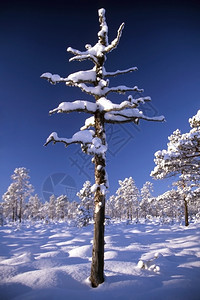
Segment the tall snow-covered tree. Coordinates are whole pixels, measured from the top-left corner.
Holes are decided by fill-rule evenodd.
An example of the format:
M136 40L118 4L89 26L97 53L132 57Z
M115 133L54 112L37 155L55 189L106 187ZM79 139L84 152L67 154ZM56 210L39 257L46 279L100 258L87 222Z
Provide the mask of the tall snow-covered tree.
M195 115L191 118L189 118L189 122L191 129L190 131L184 134L183 133L181 137L178 141L176 145L180 152L184 152L187 158L192 158L196 159L193 161L199 168L200 164L200 110L199 110L196 115ZM196 175L199 175L199 173L196 173Z
M166 178L172 176L179 176L177 183L178 187L181 192L184 205L185 215L185 225L188 226L189 225L188 218L188 202L190 197L191 189L199 182L200 178L200 114L199 110L198 113L193 117L189 119L189 123L192 128L189 133L181 134L180 130L178 129L172 133L169 137L169 142L166 150L158 151L155 154L155 158L154 160L156 165L154 169L151 173L151 176L156 179L161 179Z
M135 183L132 177L128 177L130 178L125 178L123 181L119 179L119 184L120 186L116 192L117 195L115 199L117 208L120 214L120 219L124 218L128 221L132 221L135 217L137 221L138 219L138 213L139 195L139 191L135 184Z
M110 196L108 200L106 202L106 215L109 217L107 218L115 219L116 217L115 203L116 205L115 196L115 195L111 195L113 196Z
M30 179L29 172L26 168L23 167L19 168L15 168L14 173L11 177L13 181L9 187L8 190L3 196L4 201L10 206L8 207L12 207L13 219L15 222L18 218L21 223L23 217L24 205L26 199L30 196L33 191L33 186L30 184L29 179Z
M19 214L18 214L20 223L22 221L24 205L25 200L30 196L33 191L34 190L32 185L30 184L29 179L30 179L29 172L26 168L22 167L20 168L16 168L14 171L14 173L11 178L13 179L14 183L16 183L17 187L16 193L17 193L18 200L19 206Z
M76 219L78 211L78 203L75 201L71 201L73 202L68 202L67 211L67 216L68 220L72 221Z
M41 202L37 194L33 195L35 196L30 196L30 197L27 204L27 208L25 214L26 212L26 217L32 220L40 220L41 218L41 213L40 211L42 203Z
M93 219L94 211L94 196L91 190L91 188L92 186L90 181L86 181L83 185L83 187L77 194L81 202L80 203L78 207L78 219L79 226L84 226L88 225L91 220Z
M56 216L58 220L62 219L63 220L67 214L67 212L68 200L66 195L61 195L57 197L55 204Z
M153 184L151 182L147 181L148 182L145 182L141 189L141 193L140 210L140 217L144 217L146 220L147 215L150 214L151 202L152 195L153 189Z
M83 152L92 155L95 166L95 186L93 187L95 208L94 221L94 232L91 273L90 278L91 284L94 288L104 281L104 230L105 208L105 199L108 186L106 171L106 155L107 147L105 131L105 123L126 123L133 122L138 125L140 119L151 121L163 121L165 117L149 117L144 115L142 111L138 109L138 106L150 100L150 97L142 97L134 99L130 94L127 99L119 104L111 102L108 95L113 92L125 94L127 92L144 92L136 86L130 87L123 85L113 87L109 87L109 82L108 78L138 70L135 66L125 70L110 72L106 71L104 64L106 60L106 55L116 48L120 40L124 26L123 22L119 28L116 37L112 42L108 42L108 28L105 16L105 9L98 9L100 28L98 35L98 42L93 46L87 43L85 51L81 51L70 47L66 50L75 56L69 61L78 61L89 60L94 63L94 68L76 72L65 77L55 74L45 73L40 76L45 78L53 84L60 82L64 82L67 86L78 87L85 93L94 97L95 103L84 100L77 100L73 102L63 102L56 108L50 111L50 114L57 113L84 112L93 115L86 120L84 126L70 138L60 138L57 133L53 132L47 139L46 144L59 142L63 143L67 146L74 143L81 144ZM95 129L88 129L92 127Z
M180 221L182 214L181 196L180 195L178 191L174 189L170 189L172 190L167 191L160 195L156 197L157 207L157 215L162 221L162 223L165 223L169 217L173 223L173 220L178 221Z
M41 214L41 218L44 222L48 223L49 221L49 202L47 201L45 201L45 204L44 202L40 210Z
M193 216L197 215L196 216L199 220L200 216L200 184L192 193L191 206L191 210L192 216Z
M50 220L53 221L56 217L56 197L54 194L50 196L48 210L48 215Z
M3 202L3 211L4 217L10 219L14 222L15 221L17 221L18 215L18 208L17 187L16 183L11 183L7 191L3 194L2 198Z

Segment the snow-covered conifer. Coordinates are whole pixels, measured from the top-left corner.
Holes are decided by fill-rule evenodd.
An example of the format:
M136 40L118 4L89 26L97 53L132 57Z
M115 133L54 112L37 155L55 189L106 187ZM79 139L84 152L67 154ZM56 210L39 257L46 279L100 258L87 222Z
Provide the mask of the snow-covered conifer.
M81 202L80 203L78 207L78 212L77 221L80 227L88 225L91 220L93 219L94 211L94 196L91 190L91 183L90 181L86 181L83 185L83 187L77 194Z
M182 196L183 204L184 202L185 222L186 227L189 225L188 216L188 204L192 188L195 186L200 179L200 114L199 110L196 115L188 120L192 128L189 133L182 134L178 128L169 138L169 142L166 150L158 151L155 154L155 158L154 160L156 165L154 169L151 173L151 176L156 179L161 179L177 175L179 176L179 180L177 182L179 192Z
M61 196L57 197L55 205L56 215L56 216L58 220L62 220L66 217L67 213L68 200L66 195L59 195Z
M132 177L128 177L130 178L125 178L123 181L119 180L119 184L120 186L116 192L117 195L115 199L116 203L116 205L115 209L119 212L120 218L120 219L124 218L128 221L132 221L134 217L138 222L138 213L139 195L139 191L135 184L135 183Z
M94 193L95 213L93 251L90 281L94 288L104 281L104 230L105 208L105 197L108 186L106 171L106 155L107 147L105 131L105 123L124 123L133 122L138 125L140 119L151 121L163 121L165 117L148 117L138 108L140 104L150 101L150 97L140 97L135 99L130 95L123 101L119 104L113 102L108 98L111 92L124 94L127 92L140 92L144 91L136 86L128 87L124 85L120 85L115 87L109 87L109 77L136 71L137 67L133 67L123 70L118 70L114 72L107 71L104 65L107 54L116 48L119 43L124 26L123 22L119 28L116 37L112 42L108 42L108 28L105 15L105 9L98 9L100 28L98 35L98 41L94 46L87 44L84 51L77 50L71 47L67 48L67 51L74 55L69 61L78 61L89 60L93 62L94 67L84 71L79 71L71 74L66 77L63 77L57 74L45 73L40 76L46 78L50 83L55 84L59 82L63 82L68 86L79 87L81 91L94 97L94 103L84 100L76 100L73 102L63 102L56 108L50 111L50 114L57 113L84 112L93 116L85 120L84 126L70 138L60 138L56 132L51 133L46 142L46 145L51 142L56 143L61 142L67 146L74 143L81 144L83 152L90 154L94 157L93 161L95 165L95 185L93 189ZM88 128L93 126L93 130Z
M162 223L166 223L169 218L172 222L175 221L179 221L181 220L182 212L182 208L181 197L178 190L172 189L168 191L167 191L160 195L156 197L157 207L157 216L161 218Z
M151 202L153 189L153 184L151 182L147 181L143 186L141 189L141 194L140 192L141 198L141 200L139 205L140 207L140 217L146 218L148 214L151 214L152 204Z
M3 211L4 217L10 219L14 222L15 221L17 221L18 215L18 204L17 191L17 187L16 183L11 183L7 191L3 194L2 198L3 202Z
M49 218L51 221L55 220L56 216L56 197L55 195L51 195L49 200L48 213Z
M106 203L106 214L109 218L113 219L117 218L116 212L117 214L117 212L115 208L116 203L116 199L115 195L111 195L113 196L110 196Z
M25 200L30 196L33 191L33 186L30 184L29 179L30 179L29 172L26 168L23 167L19 168L15 168L14 173L11 177L13 181L9 187L7 191L3 196L3 200L5 201L5 205L6 210L10 208L12 209L12 214L13 216L12 218L15 222L18 218L21 223L23 217L24 207ZM10 211L9 214L11 213Z
M27 218L31 219L32 220L40 220L41 218L41 213L40 211L42 203L41 202L37 194L33 195L35 196L30 196L30 197L27 204L27 208L25 212Z
M191 216L193 217L197 217L199 220L200 216L200 184L196 189L195 188L193 192L192 190L192 198L190 202L190 208Z
M46 203L43 203L40 210L41 216L41 220L42 220L46 223L50 222L49 221L49 202L47 201L44 202Z
M71 201L73 202L69 202L68 205L67 212L67 216L68 220L76 220L78 212L78 203L75 201Z

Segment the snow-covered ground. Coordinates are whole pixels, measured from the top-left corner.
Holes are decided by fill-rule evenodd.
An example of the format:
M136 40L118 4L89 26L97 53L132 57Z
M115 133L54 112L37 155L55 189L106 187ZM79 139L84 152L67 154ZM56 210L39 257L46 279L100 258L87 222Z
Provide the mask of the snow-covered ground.
M87 279L90 273L93 227L92 225L81 229L68 226L62 222L57 224L37 224L30 226L24 225L20 228L9 226L0 227L0 300L16 299L24 300L35 299L39 300L46 299L66 300L81 299L94 300L103 299L144 300L169 299L183 300L187 299L194 300L200 300L200 223L192 224L188 227L177 225L140 224L134 225L118 224L106 226L105 263L105 269L106 281L96 289L91 288Z

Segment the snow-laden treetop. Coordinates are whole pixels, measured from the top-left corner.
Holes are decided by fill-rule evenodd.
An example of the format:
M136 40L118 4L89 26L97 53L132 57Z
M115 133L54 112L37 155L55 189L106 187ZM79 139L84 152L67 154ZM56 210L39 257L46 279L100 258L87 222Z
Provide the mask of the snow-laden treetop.
M94 68L89 70L76 72L64 78L57 74L52 74L48 72L41 75L42 78L45 78L53 84L60 82L65 82L69 86L77 86L84 92L98 98L106 96L111 92L117 92L124 93L127 91L135 91L140 92L144 91L136 86L132 87L127 87L123 85L111 88L108 87L109 83L109 80L104 78L107 77L114 76L138 70L136 67L132 67L125 70L118 70L114 72L107 72L103 65L106 59L106 54L110 52L117 47L121 36L124 25L124 23L122 23L118 30L116 38L109 44L108 41L108 27L106 23L105 13L105 9L99 9L98 13L99 13L100 30L98 33L98 41L93 47L89 44L85 44L86 51L80 51L71 47L66 48L68 49L66 50L74 55L69 61L76 61L91 60L95 64Z
M200 111L199 109L196 115L195 115L191 118L189 118L189 122L191 127L194 128L200 127Z
M68 86L73 86L78 87L87 94L94 96L95 100L95 103L84 100L76 100L72 102L63 102L56 108L50 111L50 114L56 113L85 112L93 115L93 117L86 119L85 124L81 129L85 133L76 133L71 139L59 138L57 133L52 133L47 140L46 144L52 141L55 142L62 142L66 145L73 143L82 143L84 149L88 149L90 154L99 152L90 151L87 145L91 145L94 151L94 145L93 140L96 136L96 132L92 132L87 130L90 126L95 126L95 116L97 112L100 112L103 117L103 123L122 123L133 122L137 124L141 118L142 119L150 121L164 121L164 116L149 117L144 115L142 111L138 109L139 105L151 100L151 97L141 97L134 99L131 95L119 104L113 102L107 97L111 92L122 93L124 94L129 91L141 93L144 89L139 89L137 86L129 87L122 85L114 87L109 87L109 82L108 77L116 76L138 70L137 67L133 67L123 70L119 70L112 72L107 72L104 65L107 53L108 53L115 49L119 43L122 33L124 27L124 23L121 24L117 32L116 38L109 43L108 38L108 28L105 16L105 9L102 8L98 10L100 29L98 33L98 42L93 46L89 44L85 44L85 50L81 51L68 46L67 51L74 55L69 61L78 61L89 60L94 63L94 67L91 69L76 72L71 74L66 77L62 77L57 74L52 74L48 72L41 75L41 77L47 79L50 83L55 84L63 81ZM104 153L105 151L105 147L100 147Z

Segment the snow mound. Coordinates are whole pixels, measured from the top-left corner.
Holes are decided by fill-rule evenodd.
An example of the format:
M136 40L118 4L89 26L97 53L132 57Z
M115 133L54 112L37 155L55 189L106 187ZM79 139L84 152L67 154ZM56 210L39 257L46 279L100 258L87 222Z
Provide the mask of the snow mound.
M156 266L155 260L159 257L159 253L156 253L153 258L152 258L148 260L139 260L138 265L137 263L138 268L147 270L157 272L161 271L160 270L160 268L157 264Z
M86 245L84 246L76 247L73 249L69 251L69 257L73 257L88 258L91 256L92 250L92 246L90 245Z

